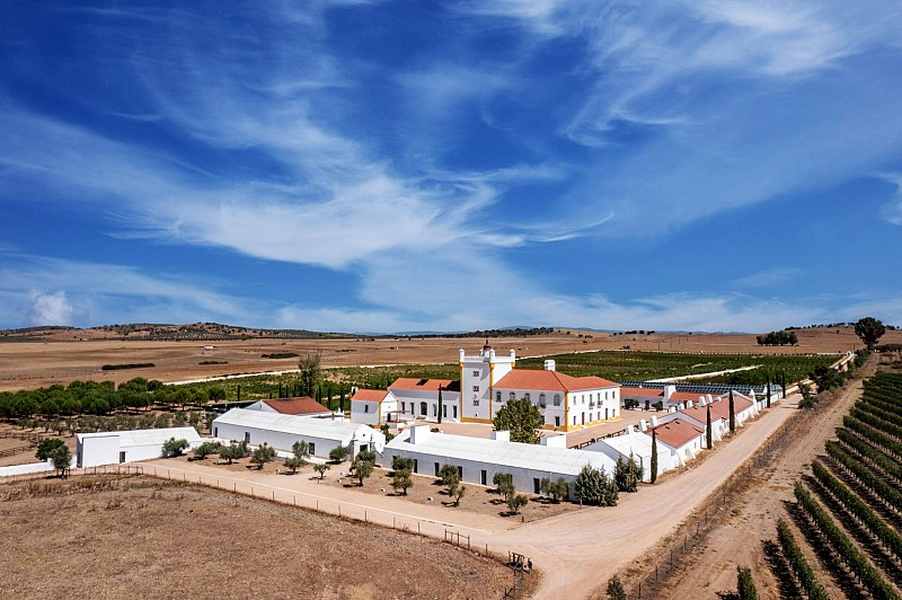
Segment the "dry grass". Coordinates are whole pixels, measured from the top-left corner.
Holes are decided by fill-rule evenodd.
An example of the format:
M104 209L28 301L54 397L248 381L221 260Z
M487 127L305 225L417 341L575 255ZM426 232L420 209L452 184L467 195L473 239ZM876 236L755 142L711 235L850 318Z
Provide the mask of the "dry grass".
M0 571L0 597L19 598L89 597L106 598L305 598L354 600L396 598L500 598L513 584L513 572L496 562L426 538L201 487L140 477L82 476L65 481L29 482L0 486L0 535L6 544L4 566Z
M291 352L302 355L308 352L321 352L325 366L346 366L384 364L448 363L456 361L458 347L474 353L484 344L484 338L379 339L371 341L348 339L319 339L301 340L257 339L214 342L177 341L130 341L98 340L73 341L70 334L61 333L47 339L60 341L0 342L0 390L29 389L76 380L111 380L122 382L137 376L171 381L227 374L290 369L296 367L297 359L272 360L262 358L263 354ZM501 352L513 348L521 357L580 351L620 349L627 345L634 350L710 353L801 353L846 351L859 345L852 330L845 328L834 330L806 330L799 332L799 347L764 348L757 345L753 334L666 334L615 336L594 331L588 339L575 331L568 335L562 332L541 336L499 338L491 341ZM100 371L102 364L155 363L153 368L116 371ZM902 342L902 332L888 332L883 341L887 343ZM203 345L215 345L213 351L203 351ZM199 364L211 361L227 364Z

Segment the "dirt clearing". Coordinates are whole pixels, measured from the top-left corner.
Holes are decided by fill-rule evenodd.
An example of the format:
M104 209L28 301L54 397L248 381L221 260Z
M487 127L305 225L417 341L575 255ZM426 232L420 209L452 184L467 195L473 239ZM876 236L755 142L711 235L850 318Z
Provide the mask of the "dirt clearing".
M206 488L140 477L82 476L65 481L42 481L0 485L0 535L6 544L4 566L0 571L0 597L31 598L91 597L108 598L298 598L363 600L393 598L450 598L465 599L500 598L513 584L513 572L501 564L428 539Z

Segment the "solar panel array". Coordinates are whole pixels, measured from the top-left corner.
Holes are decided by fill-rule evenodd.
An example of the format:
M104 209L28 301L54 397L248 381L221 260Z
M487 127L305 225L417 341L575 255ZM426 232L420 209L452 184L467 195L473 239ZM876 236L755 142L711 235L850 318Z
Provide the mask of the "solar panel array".
M758 395L766 395L767 386L763 385L753 386L749 385L729 384L704 384L682 383L668 383L641 381L622 381L621 385L627 387L639 387L657 389L663 389L668 385L674 385L677 392L682 392L717 395L728 393L731 389L737 392L747 395L754 393ZM782 391L782 385L771 383L771 392L779 395Z

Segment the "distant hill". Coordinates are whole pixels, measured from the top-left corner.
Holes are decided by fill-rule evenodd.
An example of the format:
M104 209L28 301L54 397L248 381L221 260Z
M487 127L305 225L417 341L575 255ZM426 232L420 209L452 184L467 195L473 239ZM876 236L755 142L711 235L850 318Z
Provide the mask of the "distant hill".
M51 341L84 340L221 340L259 338L310 339L333 338L354 338L354 334L331 332L322 332L294 329L281 329L253 328L209 322L200 322L189 324L133 323L104 325L87 328L52 326L38 326L0 331L0 341Z

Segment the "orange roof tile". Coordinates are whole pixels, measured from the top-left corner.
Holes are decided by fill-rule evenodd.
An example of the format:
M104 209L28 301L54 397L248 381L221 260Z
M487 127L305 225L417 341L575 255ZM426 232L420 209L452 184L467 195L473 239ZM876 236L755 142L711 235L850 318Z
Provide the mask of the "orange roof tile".
M623 386L621 389L621 397L637 397L635 396L654 398L663 398L663 389L659 388L651 388L631 387Z
M444 379L428 379L406 378L398 378L389 386L389 390L396 389L414 391L437 391L439 387L447 388L452 382L452 380Z
M263 400L263 402L279 413L294 415L302 415L330 413L330 410L312 398L306 396L281 399L273 399Z
M558 391L568 392L604 388L619 387L617 383L596 376L580 377L574 377L555 371L532 369L513 369L495 384L495 389L528 389Z
M364 401L381 403L387 396L389 392L386 390L371 389L359 388L352 397L352 401Z
M694 439L699 437L704 433L703 430L685 420L675 419L654 428L657 439L673 448L680 448Z

